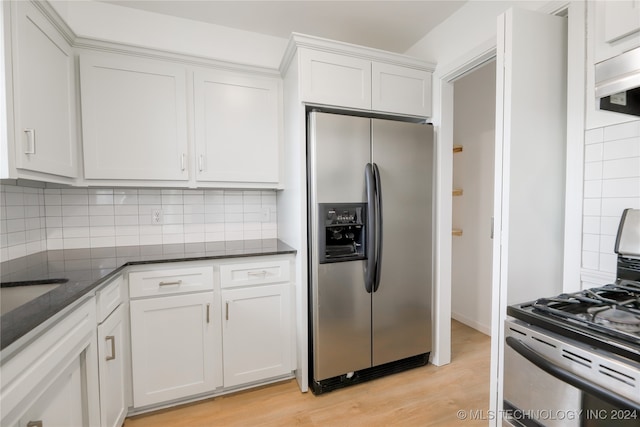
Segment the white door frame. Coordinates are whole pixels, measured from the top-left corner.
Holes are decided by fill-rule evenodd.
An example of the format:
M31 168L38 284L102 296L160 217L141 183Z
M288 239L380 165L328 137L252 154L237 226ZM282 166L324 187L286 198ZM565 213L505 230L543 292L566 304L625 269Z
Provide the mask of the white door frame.
M436 203L438 207L436 215L436 282L434 300L434 339L435 343L432 363L439 366L450 363L451 357L451 286L452 218L453 129L454 81L496 57L496 39L492 38L473 49L449 66L437 71L434 76L434 110L433 119L436 141L436 162L438 169L436 187Z

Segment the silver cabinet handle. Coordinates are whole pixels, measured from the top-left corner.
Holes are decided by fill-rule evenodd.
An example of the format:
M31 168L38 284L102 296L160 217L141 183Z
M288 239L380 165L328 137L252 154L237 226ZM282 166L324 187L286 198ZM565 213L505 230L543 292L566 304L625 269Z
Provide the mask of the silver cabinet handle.
M207 304L206 309L206 322L207 324L210 323L210 304Z
M181 285L182 281L183 280L177 280L177 281L159 282L159 286L164 286L177 285Z
M266 270L263 270L259 271L250 271L246 274L249 276L253 276L256 277L256 276L265 278L268 273Z
M226 301L226 314L225 316L226 320L229 320L229 303L230 302Z
M199 155L198 161L199 167L199 171L202 172L204 168L204 157L201 153L201 155Z
M184 171L185 171L185 153L182 153L181 158L181 170Z
M111 355L106 357L106 359L107 361L116 359L115 339L115 337L113 336L106 336L105 339L105 341L110 341L111 343Z
M35 129L24 129L25 134L26 132L27 142L26 147L24 153L25 154L35 154Z
M41 420L37 420L39 421L31 421L27 423L27 427L43 427L43 421Z

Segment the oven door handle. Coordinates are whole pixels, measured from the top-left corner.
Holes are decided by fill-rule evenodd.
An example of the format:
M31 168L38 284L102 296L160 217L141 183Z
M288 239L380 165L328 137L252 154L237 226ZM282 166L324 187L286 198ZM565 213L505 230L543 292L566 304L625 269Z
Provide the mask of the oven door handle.
M607 390L553 363L529 347L520 340L513 337L506 337L506 344L519 354L539 368L558 379L598 398L613 405L618 408L640 411L640 404L629 399Z

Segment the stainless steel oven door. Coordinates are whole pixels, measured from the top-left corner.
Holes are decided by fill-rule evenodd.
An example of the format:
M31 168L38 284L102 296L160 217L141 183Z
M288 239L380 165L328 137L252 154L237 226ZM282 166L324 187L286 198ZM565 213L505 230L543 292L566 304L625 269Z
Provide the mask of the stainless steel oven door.
M640 365L595 351L591 351L545 331L517 321L508 320L506 324L506 342L504 354L504 402L503 425L508 426L583 427L640 425Z

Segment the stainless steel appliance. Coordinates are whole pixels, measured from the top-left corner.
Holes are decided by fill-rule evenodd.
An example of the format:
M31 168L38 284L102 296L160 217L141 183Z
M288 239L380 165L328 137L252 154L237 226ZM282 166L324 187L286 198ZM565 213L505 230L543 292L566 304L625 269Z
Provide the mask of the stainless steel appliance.
M505 425L564 426L640 426L640 210L626 209L621 218L615 249L618 254L617 280L612 284L508 307L505 328L506 342L504 360L504 393Z
M595 65L595 84L596 104L600 109L638 116L640 116L640 47L628 51L614 57L601 62Z
M427 363L431 345L433 134L431 125L314 111L308 114L308 176L310 320L310 385L316 394Z

